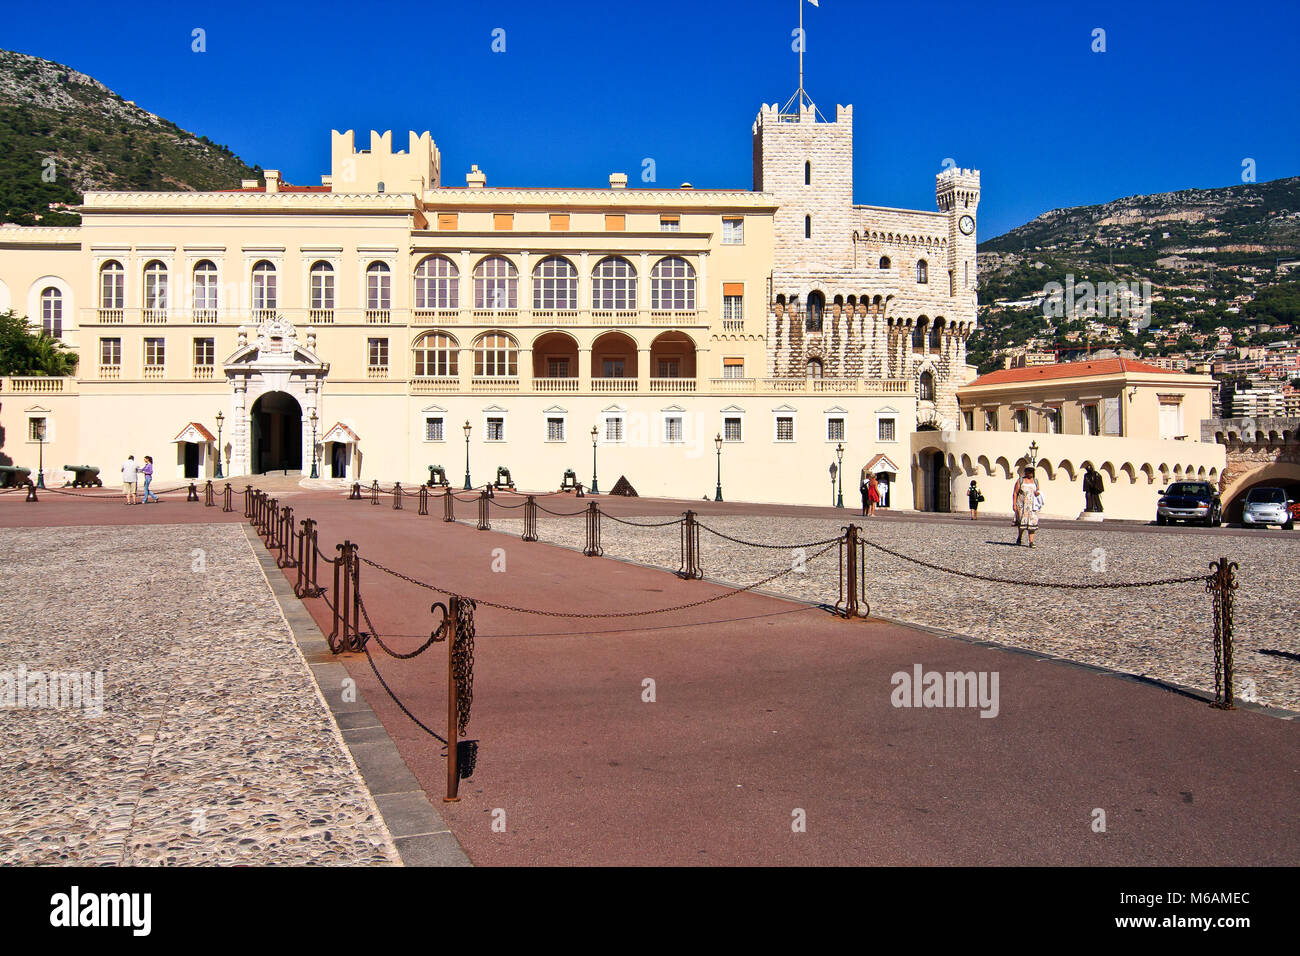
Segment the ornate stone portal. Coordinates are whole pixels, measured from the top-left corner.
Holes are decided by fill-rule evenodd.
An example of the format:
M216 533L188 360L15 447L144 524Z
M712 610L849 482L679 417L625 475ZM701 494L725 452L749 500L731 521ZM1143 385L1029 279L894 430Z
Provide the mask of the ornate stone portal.
M312 440L310 418L313 410L320 416L320 390L330 368L309 348L315 344L315 334L307 330L308 346L300 345L296 328L282 316L274 315L260 321L253 330L254 343L250 345L248 327L240 327L238 339L239 347L224 363L225 375L232 388L230 452L230 476L251 474L251 409L260 397L275 392L283 392L295 399L301 408L301 444L303 462L310 462Z

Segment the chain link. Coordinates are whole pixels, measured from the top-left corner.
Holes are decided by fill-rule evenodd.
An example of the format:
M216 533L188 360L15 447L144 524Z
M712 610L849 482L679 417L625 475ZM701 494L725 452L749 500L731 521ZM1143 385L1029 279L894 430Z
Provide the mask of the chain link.
M474 613L476 601L462 596L457 603L458 612L455 623L455 639L451 652L451 675L456 684L457 700L457 730L460 736L466 736L473 698L473 678L475 634Z
M738 544L752 547L776 550L791 550L817 547L842 540L843 535L819 541L789 545L783 545L754 542L736 538L711 528L696 519L695 523L701 528L725 540Z
M682 524L685 519L678 518L663 522L649 523L643 523L622 519L606 512L601 511L602 517L607 518L617 523L636 527L649 528L656 528Z
M394 693L383 678L378 669L369 651L367 644L363 643L362 648L379 683L398 707L407 717L427 734L445 745L449 744L447 739L435 732L416 717Z

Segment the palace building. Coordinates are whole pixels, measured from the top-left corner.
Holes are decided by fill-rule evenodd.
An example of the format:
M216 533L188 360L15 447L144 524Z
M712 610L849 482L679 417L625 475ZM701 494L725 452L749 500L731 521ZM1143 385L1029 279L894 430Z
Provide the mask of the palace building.
M891 483L891 505L914 502L909 438L916 430L960 428L959 390L968 382L964 343L976 324L975 257L979 172L950 168L936 176L936 211L912 211L853 204L853 108L841 105L829 121L802 99L792 110L764 105L752 126L752 190L639 187L617 172L597 189L495 187L475 164L460 185L443 184L442 156L426 131L395 152L390 134L371 133L368 149L358 149L352 132L333 133L331 170L319 186L290 186L274 171L223 192L88 192L79 228L0 227L0 311L11 308L58 336L80 357L75 378L6 378L0 385L1 456L35 469L41 427L47 483L63 464L97 464L111 485L126 454L153 454L160 478L211 477L237 477L272 471L309 472L315 459L321 478L418 482L440 465L454 484L491 482L503 465L522 489L554 490L568 468L590 485L594 458L602 491L623 475L640 494L689 498L714 492L718 469L727 499L829 504L829 464L838 463L850 502L867 465Z

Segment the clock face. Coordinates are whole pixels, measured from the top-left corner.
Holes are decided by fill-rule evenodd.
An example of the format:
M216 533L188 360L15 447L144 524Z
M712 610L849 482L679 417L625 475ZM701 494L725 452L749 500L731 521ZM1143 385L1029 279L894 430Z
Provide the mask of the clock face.
M968 215L963 215L959 221L959 227L962 233L966 235L972 234L975 228L975 223L973 218Z

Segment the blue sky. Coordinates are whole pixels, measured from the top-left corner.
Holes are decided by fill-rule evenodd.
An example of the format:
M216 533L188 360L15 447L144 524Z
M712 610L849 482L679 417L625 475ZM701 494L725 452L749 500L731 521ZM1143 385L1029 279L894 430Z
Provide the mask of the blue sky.
M611 171L625 171L636 184L645 157L655 159L659 186L751 187L750 126L761 102L786 102L798 84L791 34L798 21L796 0L535 3L515 0L364 4L331 2L102 4L75 2L13 5L0 25L0 46L53 59L95 76L121 95L299 183L314 184L329 167L329 129L390 130L404 143L406 129L430 129L443 154L443 183L458 185L473 162L497 185L603 185ZM1086 204L1138 193L1240 184L1243 159L1254 159L1259 181L1300 174L1300 56L1300 3L1286 2L928 3L822 0L819 9L805 3L806 87L829 117L837 102L855 104L855 201L933 209L933 177L947 157L983 172L980 236L990 238L1052 207ZM207 52L191 52L191 30L205 29ZM1105 29L1106 52L1091 52L1095 28ZM497 28L505 30L505 53L490 49Z

